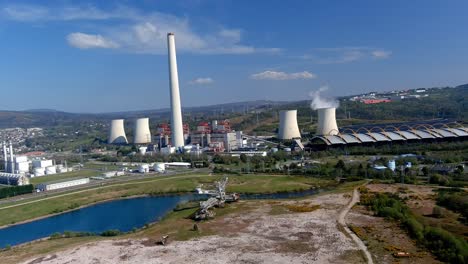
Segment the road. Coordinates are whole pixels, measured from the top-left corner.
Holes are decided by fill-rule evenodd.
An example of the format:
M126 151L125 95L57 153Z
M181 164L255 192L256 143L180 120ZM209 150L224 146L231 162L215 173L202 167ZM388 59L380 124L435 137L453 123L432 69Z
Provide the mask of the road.
M366 246L360 238L348 228L345 219L351 208L358 202L359 202L359 193L358 188L353 189L353 194L351 199L348 205L345 207L343 209L340 213L337 220L338 224L348 233L359 248L364 254L367 260L367 264L373 264L373 261L371 255Z

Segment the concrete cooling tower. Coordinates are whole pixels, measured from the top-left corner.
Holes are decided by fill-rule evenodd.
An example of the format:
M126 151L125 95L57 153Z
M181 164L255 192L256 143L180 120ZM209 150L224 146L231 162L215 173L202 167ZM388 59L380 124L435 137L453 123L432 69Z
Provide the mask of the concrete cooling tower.
M172 141L173 147L179 148L184 146L185 142L183 134L183 127L181 105L179 87L178 73L176 55L175 41L175 37L173 33L168 33L167 37L168 49L169 76L170 84L171 111L171 119Z
M280 122L278 134L278 138L280 139L287 140L295 138L300 138L301 136L298 125L297 120L297 110L287 110L285 111L280 111Z
M149 118L140 118L135 121L134 136L133 143L138 144L143 144L150 143L151 141L151 135L149 125Z
M318 114L318 125L316 134L319 135L337 135L339 132L335 116L336 108L319 108L318 110L317 108Z
M112 119L109 133L108 142L110 144L126 144L128 143L125 132L124 127L124 119L115 119L117 120L113 120Z

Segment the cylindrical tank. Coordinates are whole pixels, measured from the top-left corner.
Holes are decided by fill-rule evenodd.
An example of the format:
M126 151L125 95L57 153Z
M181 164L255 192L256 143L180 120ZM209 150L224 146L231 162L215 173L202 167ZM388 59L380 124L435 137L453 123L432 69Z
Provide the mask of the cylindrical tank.
M56 167L54 166L48 166L47 168L46 166L45 173L46 175L55 174L56 174Z
M39 168L34 168L33 173L35 177L42 176L45 174L45 168L37 167Z
M139 153L142 155L145 155L147 150L147 147L140 147L139 149Z
M297 120L297 110L286 110L284 111L280 111L280 121L278 133L278 137L279 139L288 140L295 138L300 138L301 136L298 125Z
M138 171L141 173L145 173L149 172L149 165L147 164L142 164L138 167Z
M108 142L110 144L126 144L128 143L125 132L124 127L124 119L115 119L117 120L113 120L112 119L109 133Z
M134 138L133 142L136 144L142 144L151 143L151 135L149 125L149 118L140 118L135 121Z
M154 168L154 171L161 173L165 172L165 164L163 163L156 163L153 168Z
M175 37L173 33L168 33L167 37L168 49L169 71L170 88L171 110L171 119L172 141L172 145L177 148L182 147L185 145L183 134L182 112L181 107L178 73L175 42Z
M284 151L286 152L290 152L293 150L290 148L284 148Z
M316 133L318 135L337 135L339 132L335 116L336 108L319 108L318 110L317 108L318 114L318 125Z
M271 148L271 152L274 153L276 153L278 150L278 148L274 147L275 148Z
M388 163L388 167L390 170L395 171L396 167L396 165L395 160L389 160Z

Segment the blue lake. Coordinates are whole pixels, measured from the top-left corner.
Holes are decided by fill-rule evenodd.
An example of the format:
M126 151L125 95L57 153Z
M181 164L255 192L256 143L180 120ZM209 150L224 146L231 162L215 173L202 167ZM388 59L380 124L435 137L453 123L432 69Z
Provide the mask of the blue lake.
M172 210L180 203L192 200L206 199L206 195L188 194L182 195L149 197L141 197L111 201L97 204L87 207L69 212L45 218L22 224L0 229L0 248L4 247L8 245L12 246L50 236L54 233L62 233L66 231L100 233L107 230L117 229L123 232L131 231L134 228L142 228L145 224L157 221L163 217ZM241 195L241 199L282 199L303 197L315 194L320 190L312 189L307 191L285 193L265 194L249 194Z

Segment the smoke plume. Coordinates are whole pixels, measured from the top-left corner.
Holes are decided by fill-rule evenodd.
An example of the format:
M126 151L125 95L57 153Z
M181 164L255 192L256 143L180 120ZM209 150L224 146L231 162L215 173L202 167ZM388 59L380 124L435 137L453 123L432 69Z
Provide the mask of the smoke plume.
M329 107L337 108L339 105L339 101L333 98L326 97L321 94L330 88L326 85L321 87L317 90L309 93L312 99L310 106L314 110L321 108L331 108Z

